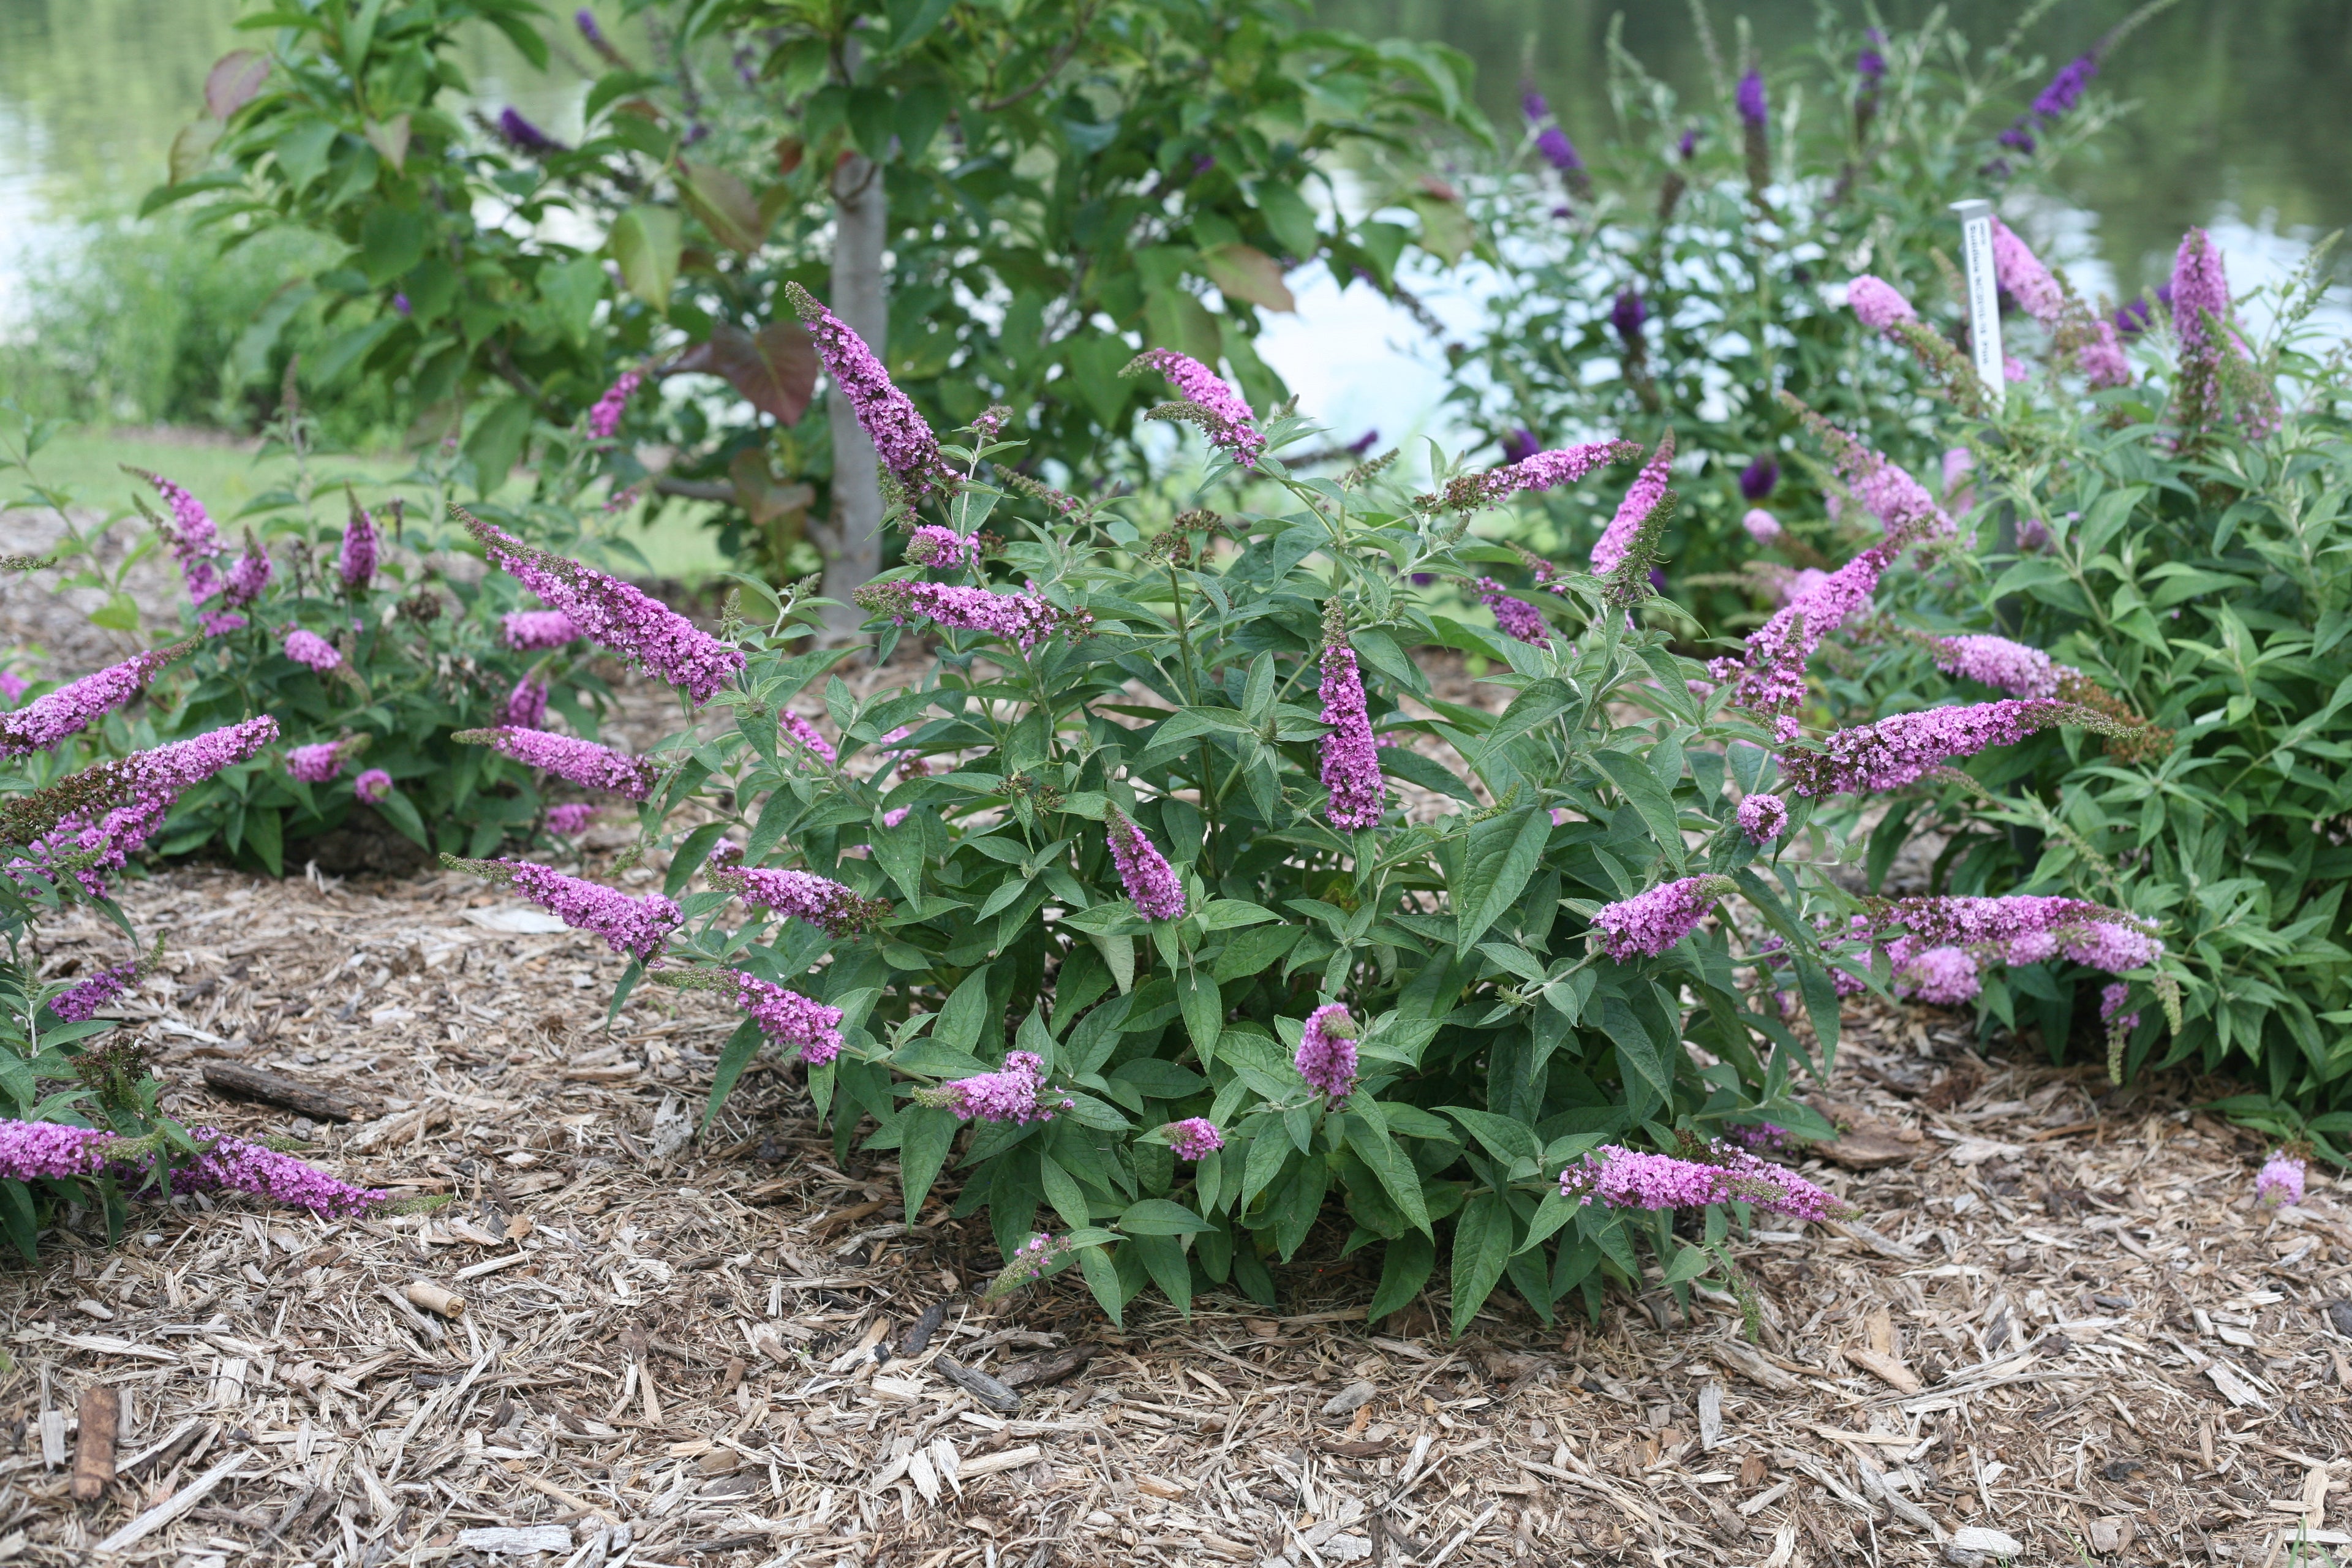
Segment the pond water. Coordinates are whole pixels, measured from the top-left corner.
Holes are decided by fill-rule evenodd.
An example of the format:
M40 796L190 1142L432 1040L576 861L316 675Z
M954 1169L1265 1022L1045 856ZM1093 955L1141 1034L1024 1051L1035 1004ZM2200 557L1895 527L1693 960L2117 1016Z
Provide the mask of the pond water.
M2346 0L2176 0L2108 58L2100 85L2140 105L2060 179L2072 209L2058 216L2077 253L2097 258L2075 276L2088 289L2134 289L2162 277L2180 232L2192 222L2212 225L2241 287L2284 272L2315 237L2352 221L2352 10ZM161 176L173 135L195 113L208 65L247 39L233 27L239 0L0 0L0 332L11 320L11 279L92 211L125 208ZM1515 132L1516 89L1524 71L1547 91L1574 133L1596 136L1604 114L1605 41L1612 16L1623 12L1626 47L1681 92L1701 92L1704 69L1685 0L1320 0L1323 18L1360 29L1446 41L1477 60L1482 100L1498 124ZM1433 421L1436 358L1416 328L1359 289L1343 295L1325 278L1299 278L1301 311L1274 332L1267 356L1335 426L1379 426L1392 437ZM462 60L484 103L513 102L558 128L576 97L577 69L549 79L524 68L503 40L485 36ZM2061 0L2032 26L2030 46L2054 63L2082 51L2134 8L2131 0ZM1749 0L1744 10L1767 54L1805 46L1811 38L1815 0ZM1972 39L1997 38L2033 0L1954 0L1940 8ZM1433 304L1451 321L1465 326L1477 316L1475 277L1434 286ZM1919 0L1880 0L1880 13L1898 28L1923 21L1932 7ZM1710 9L1727 46L1734 11L1717 0Z

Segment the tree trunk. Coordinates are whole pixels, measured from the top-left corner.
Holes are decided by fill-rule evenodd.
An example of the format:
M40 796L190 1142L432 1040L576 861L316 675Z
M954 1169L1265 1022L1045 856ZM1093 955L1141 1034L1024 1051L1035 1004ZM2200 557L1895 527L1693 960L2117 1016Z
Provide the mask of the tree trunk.
M887 363L888 299L884 266L887 216L882 168L863 155L852 153L841 159L831 182L835 206L835 235L831 270L830 309ZM840 385L827 390L833 466L833 515L828 526L814 531L824 556L823 594L847 605L851 592L873 577L880 567L880 526L885 507L877 470L877 453ZM827 632L834 641L852 640L866 614L854 607L827 611Z

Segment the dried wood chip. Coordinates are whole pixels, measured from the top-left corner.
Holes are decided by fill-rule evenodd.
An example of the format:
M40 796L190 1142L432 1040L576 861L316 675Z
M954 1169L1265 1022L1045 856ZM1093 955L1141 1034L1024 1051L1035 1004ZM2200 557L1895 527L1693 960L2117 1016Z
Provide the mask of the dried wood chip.
M1018 1411L1021 1402L1021 1394L989 1374L966 1367L950 1356L940 1354L930 1363L940 1374L992 1408L1008 1414Z
M74 1468L70 1484L71 1494L77 1501L96 1502L115 1478L115 1448L121 1408L119 1394L114 1388L100 1384L83 1389L79 1401L79 1427Z
M256 1100L320 1121L351 1122L365 1113L359 1100L344 1092L239 1062L215 1059L204 1063L201 1075L207 1088L228 1098Z

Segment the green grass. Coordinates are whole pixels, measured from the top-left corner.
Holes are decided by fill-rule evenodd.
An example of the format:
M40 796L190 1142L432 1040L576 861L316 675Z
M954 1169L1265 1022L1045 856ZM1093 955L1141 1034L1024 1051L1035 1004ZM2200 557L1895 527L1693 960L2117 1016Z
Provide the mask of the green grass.
M289 483L295 469L290 457L263 457L235 445L213 444L135 429L77 429L61 433L35 456L35 473L41 484L70 490L79 503L112 511L130 509L133 493L152 493L121 469L125 466L159 471L190 489L226 526L257 496ZM718 549L715 534L699 522L715 508L672 503L650 528L615 522L614 537L625 539L644 553L658 577L694 583L734 565ZM322 498L348 477L369 505L395 493L405 495L413 507L426 500L423 489L392 483L411 468L407 458L396 453L352 456L329 455L312 459ZM529 478L519 474L500 494L518 500L528 493ZM18 484L0 481L0 493L14 499ZM322 500L321 506L331 513L336 503Z

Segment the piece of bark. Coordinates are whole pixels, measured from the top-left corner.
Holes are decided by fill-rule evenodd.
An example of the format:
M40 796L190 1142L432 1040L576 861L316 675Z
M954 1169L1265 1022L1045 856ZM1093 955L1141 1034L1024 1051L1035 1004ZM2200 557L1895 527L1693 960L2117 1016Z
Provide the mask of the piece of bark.
M81 1391L79 1405L79 1426L70 1490L77 1502L97 1501L115 1478L115 1450L120 1417L120 1398L115 1388L95 1384Z
M234 1061L211 1059L203 1065L202 1075L206 1087L216 1094L268 1104L314 1119L349 1123L363 1112L359 1102L348 1095L278 1073Z
M1395 1450L1394 1440L1351 1440L1325 1438L1317 1445L1322 1452L1342 1458L1378 1458L1392 1454Z
M1040 1388L1060 1383L1087 1364L1096 1353L1096 1347L1090 1344L1081 1344L1056 1352L1026 1358L1005 1368L1001 1381L1005 1386L1015 1389Z
M405 1287L404 1295L411 1304L448 1319L461 1318L467 1307L463 1297L431 1281L416 1280Z
M898 1346L895 1353L900 1358L911 1358L922 1352L943 1322L947 1312L945 1302L935 1302L926 1310Z
M931 1365L951 1383L971 1394L982 1403L1002 1413L1010 1413L1019 1409L1021 1395L1013 1389L986 1373L966 1367L943 1352L935 1357Z
M1900 1392L1907 1394L1920 1392L1922 1385L1920 1379L1899 1357L1873 1349L1849 1348L1843 1352L1845 1359L1851 1363L1861 1367Z

